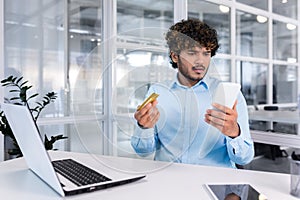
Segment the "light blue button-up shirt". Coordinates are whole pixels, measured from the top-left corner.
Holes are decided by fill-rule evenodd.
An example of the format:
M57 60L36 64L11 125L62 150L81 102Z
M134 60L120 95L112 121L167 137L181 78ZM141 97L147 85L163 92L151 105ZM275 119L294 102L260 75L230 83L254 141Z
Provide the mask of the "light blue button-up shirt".
M137 125L134 134L131 139L131 145L139 156L147 156L154 153L154 160L194 164L200 164L235 168L235 163L242 165L249 163L253 159L254 153L253 142L250 135L248 120L248 114L246 102L241 92L239 94L237 100L238 123L240 128L240 135L233 139L225 135L204 121L204 116L208 108L212 108L212 95L215 90L219 80L207 76L190 88L180 84L177 78L173 81L162 84L155 83L149 88L148 95L154 92L159 94L157 107L160 113L160 117L154 128L144 129Z

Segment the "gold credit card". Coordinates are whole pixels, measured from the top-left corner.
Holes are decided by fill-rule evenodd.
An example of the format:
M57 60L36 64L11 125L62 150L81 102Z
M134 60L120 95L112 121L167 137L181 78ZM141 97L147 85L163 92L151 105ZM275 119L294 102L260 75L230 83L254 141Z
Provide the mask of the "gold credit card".
M153 102L159 95L155 93L152 93L142 104L138 106L137 111L138 111L143 108L146 104Z

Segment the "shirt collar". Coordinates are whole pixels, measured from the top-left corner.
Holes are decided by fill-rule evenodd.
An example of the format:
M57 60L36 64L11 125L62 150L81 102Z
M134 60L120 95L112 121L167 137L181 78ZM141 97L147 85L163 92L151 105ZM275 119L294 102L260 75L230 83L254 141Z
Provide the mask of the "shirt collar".
M196 88L200 86L203 86L207 91L209 88L209 87L211 80L210 82L210 78L209 76L205 76L205 77L193 86L192 87L193 89ZM184 88L188 88L188 87L183 85L179 82L177 74L179 73L176 73L174 78L170 83L169 87L171 88L169 89L179 88L177 87Z

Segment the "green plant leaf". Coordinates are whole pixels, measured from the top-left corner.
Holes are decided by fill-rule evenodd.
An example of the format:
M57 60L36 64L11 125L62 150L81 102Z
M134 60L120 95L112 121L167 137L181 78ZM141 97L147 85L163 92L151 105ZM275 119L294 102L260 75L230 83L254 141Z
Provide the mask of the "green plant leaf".
M28 102L28 100L37 96L38 96L38 93L36 93L32 95L27 99Z
M13 94L17 92L19 92L19 94L15 94L15 96L9 98L4 98L8 101L13 101L18 100L15 102L13 102L13 104L20 105L26 105L34 116L34 120L36 121L39 116L39 115L46 105L50 104L53 100L57 98L56 93L52 92L48 92L43 98L42 102L36 102L37 106L35 106L33 110L29 106L28 101L38 96L40 94L36 93L32 94L28 99L26 99L27 95L27 91L32 88L32 85L27 85L28 81L21 82L23 81L23 77L17 77L10 75L12 76L9 76L5 79L1 80L1 83L3 87L15 87L8 91ZM23 155L12 132L3 111L0 111L0 129L1 133L11 138L15 147L15 150L10 153L12 154L17 154L18 157ZM53 143L60 139L64 139L68 138L62 135L52 136L50 140L48 139L46 135L45 136L45 146L49 151L49 149L53 149ZM34 114L32 113L35 112Z
M9 90L9 92L19 92L19 90Z
M28 89L32 88L31 84L30 86L25 86L21 87L21 90L30 90Z
M10 83L6 83L1 85L4 86L4 87L9 85L13 85Z
M13 97L9 99L12 100L10 101L21 99L18 97Z
M17 78L18 77L13 77L12 80L12 82L16 82L15 81Z
M29 82L27 81L24 82L19 86L22 87L27 83Z
M24 77L20 77L16 82L16 84L20 84L19 83L23 78Z
M12 74L11 76L10 76L3 80L1 81L6 82L11 81L13 78Z
M37 110L39 107L40 106L37 106L31 110L37 111Z

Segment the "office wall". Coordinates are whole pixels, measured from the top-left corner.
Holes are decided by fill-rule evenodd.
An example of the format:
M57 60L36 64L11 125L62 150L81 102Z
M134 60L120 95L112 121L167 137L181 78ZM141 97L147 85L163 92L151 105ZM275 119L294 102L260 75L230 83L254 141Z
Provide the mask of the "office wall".
M173 22L185 17L196 17L210 24L217 29L220 38L221 48L212 63L215 75L222 80L240 82L249 106L259 104L275 104L292 107L296 105L296 97L299 92L299 14L296 15L299 2L290 0L288 5L275 5L275 1L257 1L254 5L252 1L222 1L223 10L220 9L219 1L212 0L204 1L189 0L185 1L159 0L128 1L122 0L105 1L83 0L58 1L54 0L29 0L25 2L12 0L0 2L4 9L3 16L4 32L0 33L7 43L0 47L5 55L0 69L5 71L1 78L11 74L22 76L34 86L32 92L43 94L49 91L58 92L58 99L43 112L38 122L43 134L54 134L61 133L69 137L68 141L55 144L61 149L127 156L135 156L129 144L129 139L132 133L134 121L132 115L137 105L141 102L150 83L173 78L173 72L168 63L168 53L164 40L164 33ZM266 22L257 22L257 14L266 18ZM292 30L286 29L287 22L297 26ZM273 85L277 87L277 92L274 96ZM266 3L272 2L272 6ZM86 122L90 123L87 127Z

